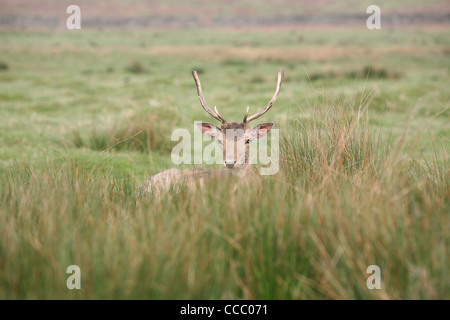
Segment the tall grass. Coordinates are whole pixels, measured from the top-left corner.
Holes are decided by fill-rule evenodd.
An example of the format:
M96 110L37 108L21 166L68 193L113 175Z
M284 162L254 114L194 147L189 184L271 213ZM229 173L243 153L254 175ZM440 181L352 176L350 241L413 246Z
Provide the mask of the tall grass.
M233 180L215 181L207 188L193 192L183 189L177 194L169 194L157 203L152 197L140 198L135 195L141 177L118 177L118 173L98 167L93 169L69 162L38 168L20 165L1 173L0 198L0 298L124 299L215 299L239 298L254 299L445 299L449 297L448 258L449 192L448 155L444 153L443 160L424 163L405 151L404 144L390 144L371 131L368 114L347 104L330 104L311 107L282 129L280 172L274 176L264 177L262 187L251 186L235 190ZM66 286L66 267L74 264L81 268L82 290L69 290ZM374 264L380 266L382 286L379 291L366 288L367 267Z

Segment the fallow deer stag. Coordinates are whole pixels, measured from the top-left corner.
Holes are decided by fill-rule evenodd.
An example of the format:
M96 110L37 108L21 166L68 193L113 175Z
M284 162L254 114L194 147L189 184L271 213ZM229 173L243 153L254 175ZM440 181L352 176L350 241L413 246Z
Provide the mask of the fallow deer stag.
M197 71L191 71L197 88L198 96L201 104L205 111L215 119L221 122L220 128L213 124L201 122L197 123L197 125L204 135L210 137L218 142L222 148L224 165L225 169L217 170L195 169L190 170L168 169L153 176L141 185L141 191L158 195L179 183L184 183L190 189L195 189L196 185L203 185L207 180L227 175L231 175L236 176L239 180L248 183L249 179L260 178L260 174L249 164L249 145L252 140L261 138L268 134L274 125L272 122L260 124L251 129L249 123L265 114L272 106L277 99L280 92L282 82L284 75L283 69L278 69L278 78L275 92L273 96L266 106L260 112L248 117L249 107L247 109L243 121L240 123L226 121L224 117L220 115L216 106L214 112L207 104L203 94Z

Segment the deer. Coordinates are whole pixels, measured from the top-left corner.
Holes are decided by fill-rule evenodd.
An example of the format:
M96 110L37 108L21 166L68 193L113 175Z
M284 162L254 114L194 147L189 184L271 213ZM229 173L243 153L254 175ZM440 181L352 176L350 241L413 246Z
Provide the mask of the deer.
M249 146L251 141L262 138L268 134L274 126L273 122L259 124L252 128L250 126L250 122L264 115L272 106L278 98L284 76L284 70L279 68L277 82L275 92L270 100L265 107L254 115L249 116L249 107L247 107L245 115L242 122L228 122L218 111L217 107L214 107L214 111L209 107L204 97L197 71L193 69L192 73L196 86L198 97L203 108L211 117L217 120L221 123L219 127L213 124L204 122L197 122L196 124L203 134L218 142L222 149L223 153L223 162L224 168L219 170L199 169L186 169L182 170L174 168L166 170L156 174L142 184L140 190L145 194L153 194L158 196L172 187L178 184L184 184L190 189L195 189L198 185L202 186L209 180L216 178L220 179L225 176L232 176L243 182L248 184L253 181L261 179L260 175L249 162Z

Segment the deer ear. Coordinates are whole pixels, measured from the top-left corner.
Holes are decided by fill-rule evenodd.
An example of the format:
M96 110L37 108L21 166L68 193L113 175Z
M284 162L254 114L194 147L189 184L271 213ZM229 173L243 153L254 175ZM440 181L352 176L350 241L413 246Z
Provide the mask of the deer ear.
M263 137L267 135L271 130L274 125L274 123L270 122L271 123L266 123L260 124L254 127L251 131L250 140L258 139Z
M216 126L212 124L201 122L197 122L196 124L198 128L202 131L203 134L213 139L220 137L221 131L221 129Z

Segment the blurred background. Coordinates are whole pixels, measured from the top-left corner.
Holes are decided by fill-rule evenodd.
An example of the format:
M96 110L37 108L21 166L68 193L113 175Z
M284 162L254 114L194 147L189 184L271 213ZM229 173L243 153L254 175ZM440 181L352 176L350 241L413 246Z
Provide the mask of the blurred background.
M156 171L169 164L168 155L173 145L169 138L173 128L181 126L191 129L191 122L207 116L199 105L190 71L198 69L207 101L218 108L227 119L241 120L247 106L254 112L266 104L274 89L277 69L285 68L285 80L282 93L276 105L264 118L281 122L294 118L308 118L308 112L302 107L330 97L353 100L370 99L370 108L394 134L400 134L413 109L422 116L415 120L420 125L426 117L438 122L431 127L439 134L448 133L448 118L431 116L449 103L450 5L444 0L420 1L292 1L288 0L274 1L179 1L60 1L52 0L30 1L14 1L0 0L0 95L2 140L22 143L8 143L0 149L1 164L8 164L14 155L37 161L60 157L61 152L83 159L124 139L134 138L113 148L133 153L131 158L138 173ZM369 30L366 25L367 7L373 3L381 8L381 30ZM81 10L81 30L70 30L65 26L69 15L66 10L70 4L77 4ZM38 147L46 149L45 155Z
M206 115L199 104L190 72L195 68L199 72L207 102L218 107L227 120L241 121L247 105L253 113L266 104L274 89L277 69L285 68L285 79L281 96L275 107L263 117L282 124L294 119L306 120L310 115L307 107L330 99L347 100L356 108L363 101L374 115L373 126L388 127L388 135L399 136L412 113L421 115L410 122L415 131L428 120L433 124L428 127L440 136L448 136L448 114L443 111L449 102L450 5L444 0L420 1L292 1L288 0L274 1L180 1L75 1L81 11L81 30L69 30L65 25L70 15L66 10L74 1L14 1L0 0L0 105L3 146L0 150L0 163L7 166L18 156L39 163L65 155L85 161L105 149L124 151L111 160L117 165L126 164L138 174L154 172L171 165L169 155L174 143L169 140L172 130L180 126L192 130L192 121L205 119ZM366 25L368 5L377 4L381 10L381 30L369 30ZM426 156L433 150L425 140L420 146Z

